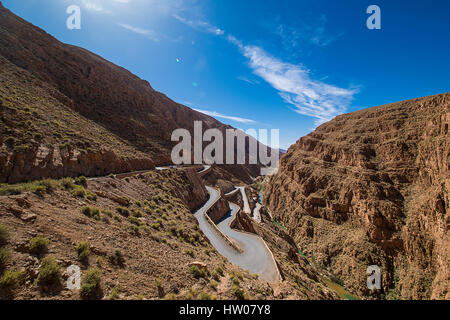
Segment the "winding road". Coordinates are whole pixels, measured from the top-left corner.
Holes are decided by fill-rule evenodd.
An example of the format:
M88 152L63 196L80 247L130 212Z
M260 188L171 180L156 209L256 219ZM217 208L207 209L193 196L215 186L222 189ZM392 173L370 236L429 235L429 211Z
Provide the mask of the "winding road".
M217 224L218 229L237 244L243 250L242 254L229 245L219 233L208 221L205 215L209 208L213 206L215 202L219 200L220 196L219 192L215 189L207 186L210 197L203 207L198 210L195 215L199 223L199 227L219 253L226 258L232 263L248 271L252 274L258 274L259 278L268 282L275 282L279 281L279 275L277 267L271 253L264 242L259 236L252 234L235 230L230 227L230 223L234 218L240 208L235 203L230 203L230 210L226 216Z
M205 215L210 208L219 200L221 196L219 191L211 187L205 186L210 196L208 200L195 214L197 220L202 231L219 253L226 258L232 263L253 274L257 274L260 279L269 282L279 282L280 276L276 264L270 251L264 241L258 236L250 233L238 231L231 228L230 225L237 213L240 209L238 205L230 202L230 210L227 214L217 225L218 230L212 226ZM243 211L248 214L251 212L247 197L245 191L245 187L236 187L236 189L228 193L229 196L240 190L243 199L244 209ZM137 174L143 174L152 170L144 170L118 174L114 176L120 179ZM230 239L243 251L241 252L234 248L224 239L223 234ZM164 166L162 167L156 167L154 170L166 170L172 168L178 168L178 166ZM198 173L204 173L212 167L206 165ZM88 180L97 180L105 177L93 177Z

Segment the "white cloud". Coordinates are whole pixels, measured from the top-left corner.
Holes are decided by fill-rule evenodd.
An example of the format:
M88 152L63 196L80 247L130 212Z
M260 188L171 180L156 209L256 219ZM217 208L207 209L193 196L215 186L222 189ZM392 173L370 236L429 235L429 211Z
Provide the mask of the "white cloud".
M345 111L352 101L354 96L359 91L356 89L347 89L325 83L319 80L314 80L311 76L309 70L302 66L285 62L268 54L265 50L257 46L245 45L243 42L232 35L227 35L226 38L229 42L237 46L241 52L249 61L249 66L255 75L259 76L276 89L283 100L294 107L294 111L300 114L316 118L316 125L329 120ZM173 15L174 18L187 25L193 28L208 32L213 34L217 28L207 22L201 21L193 21L185 19L177 15ZM327 45L331 41L328 37L324 36L324 25L326 22L326 17L321 17L321 24L316 28L310 41L321 46ZM215 33L222 36L226 33L222 30L218 29L222 32ZM240 80L246 81L242 76ZM220 117L216 113L214 116Z
M175 13L172 17L184 24L185 24L197 30L203 31L209 33L217 35L223 35L225 32L221 29L212 25L207 22L199 20L189 20L182 17L176 14Z
M237 79L248 83L253 85L261 83L259 81L252 79L250 79L244 76L238 76Z
M284 62L276 58L271 56L261 48L256 46L240 46L243 55L249 59L249 65L252 69L254 73L262 78L278 91L279 95L288 103L295 107L294 111L301 114L317 118L316 125L327 121L339 114L344 112L352 100L354 95L359 91L355 89L347 89L327 84L323 82L311 79L309 71L302 66Z
M241 123L245 123L249 124L251 123L255 123L256 121L250 119L240 118L242 117L230 116L221 114L214 111L210 111L198 109L194 109L193 107L193 110L210 116L213 117L226 119L234 121Z
M157 42L160 40L157 34L157 33L152 30L142 28L130 25L129 24L119 23L118 25L128 30L133 32L144 36L153 41Z

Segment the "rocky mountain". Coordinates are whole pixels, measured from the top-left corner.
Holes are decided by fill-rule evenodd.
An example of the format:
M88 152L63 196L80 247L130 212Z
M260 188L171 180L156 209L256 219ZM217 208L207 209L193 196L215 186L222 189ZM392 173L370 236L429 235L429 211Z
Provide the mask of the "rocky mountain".
M320 126L313 132L297 141L281 159L278 174L271 179L265 190L264 199L277 221L286 227L298 246L305 253L312 256L316 262L335 274L349 289L362 296L379 296L389 298L420 299L450 299L450 242L449 237L450 215L449 205L450 175L450 141L449 134L450 112L450 94L446 93L367 109L339 116ZM382 292L372 293L366 287L366 270L369 265L378 265L382 271Z
M172 148L171 135L174 129L183 128L193 132L194 121L203 121L203 129L218 128L223 132L230 127L210 117L179 104L153 89L148 82L139 78L128 71L82 48L62 43L50 35L10 12L0 4L0 98L2 127L0 134L0 164L4 169L0 175L0 182L15 182L46 177L57 178L76 174L99 175L108 172L120 172L152 168L155 164L170 164L170 153ZM241 178L246 179L257 173L258 166L248 166L240 169Z

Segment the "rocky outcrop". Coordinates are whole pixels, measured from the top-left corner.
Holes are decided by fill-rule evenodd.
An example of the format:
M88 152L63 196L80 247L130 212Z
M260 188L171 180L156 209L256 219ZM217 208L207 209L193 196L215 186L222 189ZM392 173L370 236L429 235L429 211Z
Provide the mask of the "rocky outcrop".
M399 297L412 299L435 298L449 298L450 269L449 264L449 231L450 143L448 128L450 121L450 94L442 94L363 110L339 116L317 128L314 132L298 140L281 159L278 174L272 178L265 191L264 199L276 219L286 226L300 248L314 256L319 263L333 271L350 288L362 295L369 295L365 282L367 265L378 264L383 270L383 293L389 298Z
M13 152L0 155L0 166L2 170L0 174L0 182L15 183L23 181L45 178L59 178L63 177L84 175L89 176L99 176L106 175L110 173L121 173L135 170L154 169L153 161L147 158L140 159L132 158L120 158L113 152L108 150L88 151L79 152L81 151L67 147L62 149L58 146L49 146L41 144L22 152Z
M241 210L236 214L236 216L231 223L231 228L243 231L252 233L257 234L253 225L251 218Z
M183 197L186 201L190 210L192 211L197 208L201 207L208 199L208 193L203 182L200 177L199 177L195 168L185 168L183 171L185 175L187 183L187 189L182 190Z
M222 197L221 197L211 209L207 213L213 222L216 224L222 220L230 210L228 201Z

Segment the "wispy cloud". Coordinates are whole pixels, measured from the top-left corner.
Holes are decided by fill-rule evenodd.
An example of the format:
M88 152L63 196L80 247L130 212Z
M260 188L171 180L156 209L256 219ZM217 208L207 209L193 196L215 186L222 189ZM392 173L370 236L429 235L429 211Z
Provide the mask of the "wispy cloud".
M328 20L326 15L322 14L312 20L310 17L308 22L300 22L294 27L290 25L280 24L274 29L276 34L280 37L284 48L288 51L298 51L305 44L313 44L322 47L327 46L334 42L334 41L343 34L332 34L327 31L327 26Z
M317 118L316 125L327 121L339 114L344 112L351 102L358 89L346 89L331 85L325 83L311 78L309 70L300 65L296 65L284 62L270 55L261 48L256 46L241 46L240 49L243 55L249 59L249 65L253 72L267 82L276 89L284 101L294 106L294 111L301 114Z
M119 23L118 25L128 30L133 32L144 36L153 41L157 42L160 40L156 32L152 30L148 29L146 29L130 25L129 24Z
M107 9L103 6L101 1L97 0L82 0L82 3L83 7L89 11L98 12L98 13L113 14L109 9Z
M343 88L325 83L323 80L314 80L308 69L300 64L294 64L286 62L269 54L262 48L258 46L247 45L232 35L228 34L225 37L228 41L238 47L243 56L248 59L249 66L255 74L271 85L285 102L293 106L293 110L300 114L316 118L316 125L325 122L346 111L358 89L351 89ZM207 22L198 22L190 21L176 15L176 19L194 28L212 33L217 28ZM315 36L310 41L318 45L326 45L330 41L324 36L324 28L322 25L326 23L326 17L322 17L318 29L314 31ZM223 31L215 34L222 36L226 33ZM247 81L242 78L239 80ZM220 117L216 113L215 116Z
M193 108L193 110L210 116L213 117L231 120L236 122L249 124L256 123L256 121L249 119L233 116L225 115L218 113L214 111L210 111L198 109Z
M180 22L189 26L197 30L217 35L222 35L225 33L224 30L214 26L207 22L200 20L189 20L176 14L174 14L171 16Z
M238 76L237 79L248 83L253 85L261 83L258 80L250 79L244 76Z

